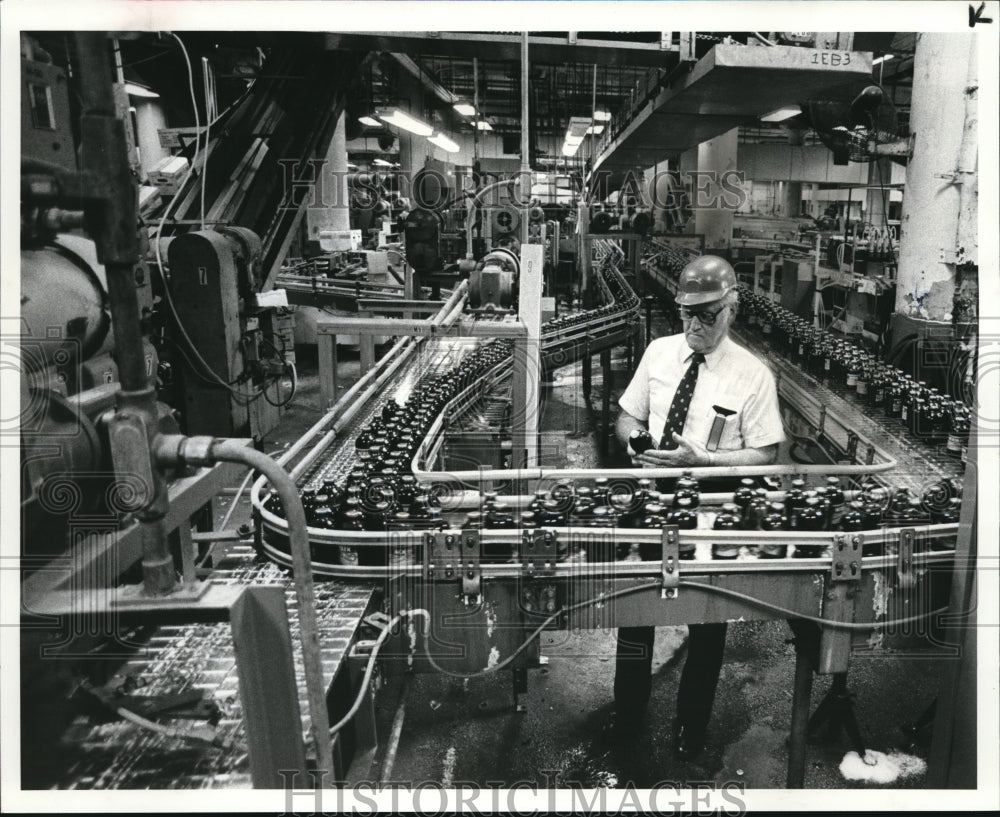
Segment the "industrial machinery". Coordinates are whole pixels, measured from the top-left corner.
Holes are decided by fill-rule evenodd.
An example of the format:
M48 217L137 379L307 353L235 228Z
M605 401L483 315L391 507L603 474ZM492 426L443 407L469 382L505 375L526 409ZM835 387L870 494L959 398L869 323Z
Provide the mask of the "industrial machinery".
M974 552L975 481L962 482L971 425L963 404L873 359L863 347L817 330L761 294L742 287L736 332L773 366L792 442L789 464L726 468L726 477L743 480L735 491L701 490L718 469L558 468L535 464L538 383L563 366L579 363L586 397L595 354L604 372L599 438L611 437L612 349L625 347L630 372L643 347L641 287L669 296L679 271L699 251L663 239L643 240L651 221L645 210L580 212L586 307L541 321L542 278L558 263L559 224L540 207L487 207L473 236L484 187L465 204L465 258L446 261L441 234L454 215L415 206L404 220L404 281L374 280L371 259L343 249L295 263L281 257L294 216L264 217L277 193L267 176L254 177L258 195L236 204L239 177L261 145L246 143L227 183L214 171L213 228L175 223L169 241L152 237L159 279L151 278L142 253L120 119L113 114L103 36L78 33L84 119L81 169L25 160L22 271L26 285L23 400L31 410L22 432L24 518L58 526L57 536L30 534L26 543L57 542L51 552L27 553L22 572L24 622L55 616L66 632L24 627L21 647L67 659L54 679L44 659L22 664L22 714L33 716L57 699L58 711L37 734L22 733L23 758L37 757L73 724L55 779L45 762L27 763L32 786L148 788L168 768L174 787L239 786L327 785L364 778L377 742L372 705L373 673L436 672L463 679L511 669L515 704L540 660L540 636L545 630L791 618L816 624L816 642L798 646L788 782L801 787L812 673L833 674L843 699L852 647L889 639L894 629L944 611L952 568ZM278 274L287 291L366 314L325 319L318 341L323 417L275 460L249 444L277 419L268 392L291 368L278 313L259 297ZM307 153L321 147L341 98L331 90L323 115L300 105L266 119ZM211 497L250 467L253 531L210 531ZM362 334L360 379L341 395L336 390L336 332ZM237 119L267 109L282 87L273 77L228 116ZM327 69L285 49L280 63L309 77ZM419 299L421 275L448 279L451 288ZM394 339L378 359L371 348L373 335ZM45 296L58 286L69 294L56 306ZM89 240L61 234L86 224ZM853 729L853 747L864 754L864 735ZM187 210L196 186L180 184ZM215 144L244 139L226 129ZM157 357L169 346L173 367Z
M157 386L174 381L152 350L151 337L163 338L139 228L136 187L129 165L125 121L117 114L110 81L109 40L104 33L82 33L73 39L80 118L79 165L25 157L22 164L22 279L24 319L19 337L3 339L20 354L21 392L27 412L21 427L22 562L21 701L23 786L31 788L52 771L54 747L78 714L97 711L100 722L137 725L143 733L214 747L244 748L255 784L278 786L278 769L305 769L302 738L286 728L300 718L284 589L258 584L221 588L199 581L192 527L211 523L211 499L245 467L259 468L280 482L287 477L245 439L182 436L174 409L158 399ZM207 392L187 382L184 422L229 434L247 418L231 414L230 394L255 401L274 377L269 360L284 373L285 361L261 327L266 316L255 301L260 287L261 240L250 229L222 227L173 237L167 252L170 282L159 290L185 343L180 355L190 354L215 381ZM129 683L107 685L106 673L142 648L141 628L162 620L228 622L231 648L241 657L238 682L247 737L232 740L217 729L220 713L200 691L131 697ZM305 652L312 715L319 724L327 719L320 657L308 646ZM304 569L298 578L301 638L315 645L315 607L310 576ZM278 706L284 734L271 734L266 715ZM161 277L168 278L158 233L152 245ZM274 666L258 667L254 660L266 650L279 658ZM188 728L163 725L162 714L195 722ZM321 766L332 770L331 748L323 743ZM286 482L293 518L299 497ZM267 703L265 692L278 692L279 703ZM65 235L84 227L87 236Z
M856 380L849 398L836 396L857 352L842 350L822 387L793 362L778 369L780 394L805 422L799 445L818 447L822 463L735 470L749 482L736 497L744 509L732 516L728 495L701 495L696 514L677 512L680 491L659 495L641 471L532 469L515 474L480 460L461 470L448 436L461 417L484 416L506 395L503 378L511 363L509 341L477 346L466 339L427 340L404 371L391 362L373 375L372 395L382 395L344 426L333 413L315 429L340 428L331 445L328 434L293 467L308 510L313 573L340 581L377 581L393 576L384 599L389 615L428 617L428 628L417 630L419 643L389 640L384 651L416 666L466 676L513 668L516 694L525 688L524 670L538 661L537 635L548 627L579 627L797 615L814 618L825 627L818 656L801 670L844 674L852 640L876 637L889 622L910 618L917 597L924 616L931 599L940 608L942 583L953 557L961 502L960 461L942 452L915 459L906 442L888 443L875 426L842 419L847 400L857 400ZM639 304L617 271L623 254L608 241L602 266L605 305L574 317L565 317L543 326L544 359L564 363L582 356L596 338L627 330ZM263 552L281 564L291 563L281 503L259 480L253 494L261 518ZM768 326L753 314L761 307L745 295L746 328ZM503 414L492 442L503 450ZM798 354L798 341L783 339L781 348ZM433 466L441 452L451 465L444 471ZM450 628L442 622L462 613L462 624ZM711 469L699 469L686 479L711 476ZM807 371L827 372L823 358ZM879 409L891 411L881 390ZM860 394L866 404L876 390Z

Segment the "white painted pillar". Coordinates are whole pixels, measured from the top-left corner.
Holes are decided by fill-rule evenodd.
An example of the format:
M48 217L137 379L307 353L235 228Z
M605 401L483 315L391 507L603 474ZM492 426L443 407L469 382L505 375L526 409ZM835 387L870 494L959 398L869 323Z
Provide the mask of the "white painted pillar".
M870 163L868 177L868 186L865 209L865 221L877 228L883 228L886 220L890 198L890 191L887 187L883 193L881 186L890 184L892 179L892 159L884 158Z
M818 185L813 183L809 185L809 195L808 212L811 216L816 217L822 212L819 208L818 193Z
M159 139L159 130L168 127L162 107L157 100L136 98L131 100L136 112L136 125L137 129L136 138L139 150L140 166L145 180L159 161L170 155L170 151L161 146Z
M306 240L318 246L320 232L348 230L350 226L347 180L347 155L345 122L343 114L337 124L322 165L317 161L318 180L315 187L315 197L306 208ZM316 324L323 311L314 307L300 306L296 308L295 339L296 344L317 344ZM338 335L336 340L343 345L352 345L358 342L358 336Z
M719 182L722 173L729 170L737 170L738 129L734 129L698 146L698 173L711 172L713 177L702 176L697 179L697 185L702 189L693 191L693 203L695 210L695 233L705 235L705 251L728 251L732 241L734 209L725 206L721 198L723 191Z
M343 113L337 124L321 169L322 177L317 183L317 193L314 206L307 207L307 236L309 241L318 241L320 232L336 230L348 230L350 226L347 186L347 155L345 121Z
M802 196L802 183L794 181L787 181L784 186L783 215L788 218L796 218L800 215Z
M977 76L976 37L970 33L923 33L917 34L910 122L914 140L913 157L908 161L903 202L896 310L899 315L938 322L951 321L955 282L955 264L977 260L977 133L976 96Z

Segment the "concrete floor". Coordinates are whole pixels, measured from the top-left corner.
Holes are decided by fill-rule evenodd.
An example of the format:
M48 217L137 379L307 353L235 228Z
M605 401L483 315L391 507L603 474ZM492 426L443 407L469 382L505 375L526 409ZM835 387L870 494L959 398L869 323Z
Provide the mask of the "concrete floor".
M542 652L549 664L529 673L525 713L514 711L509 672L464 681L435 674L408 677L401 695L399 678L388 682L378 697L379 734L386 738L400 701L405 708L399 743L388 774L381 751L370 777L399 783L433 781L447 785L532 782L545 789L579 783L586 787L650 787L661 781L736 781L750 788L783 788L785 779L795 657L786 623L780 621L731 624L706 750L696 762L681 763L672 757L671 745L676 689L685 651L686 627L659 628L656 640L653 689L646 725L627 745L607 746L597 736L611 709L615 643L615 631L552 632L542 636ZM926 758L929 736L925 729L917 746L909 746L900 726L914 722L934 698L945 661L924 649L913 652L883 648L878 653L861 655L851 662L850 686L857 693L856 712L868 746L881 751L905 750ZM546 389L542 430L558 432L545 438L558 448L554 457L585 466L598 463L595 408L599 411L603 385L596 359L590 405L583 399L579 364L558 371L553 387ZM315 358L299 357L300 382L297 397L263 447L267 452L285 447L315 422L320 413ZM807 749L806 788L855 788L858 784L844 780L837 767L850 747L843 736ZM358 357L341 351L339 375L346 388L358 375ZM925 775L917 775L882 787L921 788ZM830 684L828 677L816 677L813 689L814 707ZM615 399L625 384L624 360L616 360ZM232 525L250 516L245 495Z

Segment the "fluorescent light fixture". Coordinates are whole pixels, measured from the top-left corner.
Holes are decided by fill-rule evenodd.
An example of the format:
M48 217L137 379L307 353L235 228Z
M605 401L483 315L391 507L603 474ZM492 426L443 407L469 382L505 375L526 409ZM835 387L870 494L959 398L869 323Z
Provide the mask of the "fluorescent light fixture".
M593 119L594 117L594 121L601 122L607 122L611 120L611 113L603 110L599 110L594 112Z
M605 126L602 124L598 125L593 125L588 129L587 133L591 135L598 135L602 134Z
M128 95L135 97L152 99L161 97L159 94L147 87L136 83L127 81L125 84L125 88Z
M357 165L353 163L348 162L346 166L350 169L357 169Z
M780 122L796 116L802 112L800 106L790 106L773 111L761 117L760 120L766 122Z
M584 137L589 129L592 125L592 120L588 117L571 117L568 124L567 133L575 137Z
M490 123L484 120L479 120L475 123L477 130L488 131L492 130Z
M444 134L436 134L428 139L429 142L441 148L450 153L458 152L460 149L459 145Z
M381 127L381 122L374 118L370 116L361 116L358 121L367 126L372 127Z
M575 155L579 148L579 143L574 145L575 144L563 143L561 151L563 156L571 157Z
M872 61L872 66L878 65L886 61L894 59L894 54L886 54L877 58Z
M578 147L584 140L584 136L575 136L568 132L567 133L564 138L564 140L567 145L576 146Z
M476 111L475 107L468 103L459 102L453 105L454 110L461 115L466 116L471 116L475 115Z
M393 163L376 157L373 161L374 165L385 167L394 167Z
M378 115L383 121L403 129L420 136L428 137L432 135L434 131L433 127L405 112L395 108L389 115Z

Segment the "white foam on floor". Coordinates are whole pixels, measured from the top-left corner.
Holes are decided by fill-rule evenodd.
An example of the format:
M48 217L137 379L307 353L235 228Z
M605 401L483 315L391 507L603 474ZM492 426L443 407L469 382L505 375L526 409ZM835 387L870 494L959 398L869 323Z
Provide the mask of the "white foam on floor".
M453 784L453 780L457 757L457 752L454 746L448 748L443 763L442 786L449 789Z
M845 779L873 783L891 783L897 780L920 774L926 771L926 763L921 758L898 752L887 754L873 750L867 750L865 758L868 762L863 761L856 751L850 751L845 755L839 767L841 773Z

